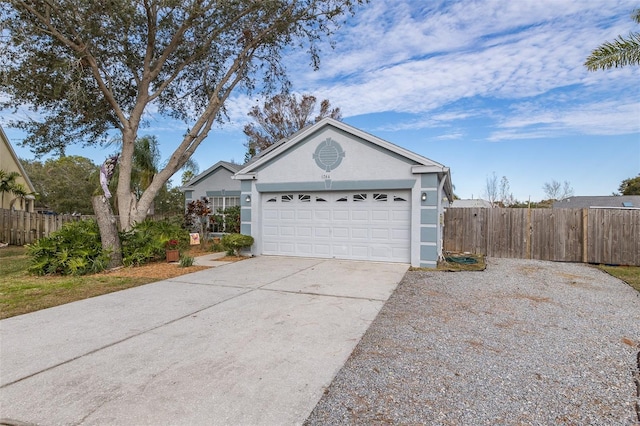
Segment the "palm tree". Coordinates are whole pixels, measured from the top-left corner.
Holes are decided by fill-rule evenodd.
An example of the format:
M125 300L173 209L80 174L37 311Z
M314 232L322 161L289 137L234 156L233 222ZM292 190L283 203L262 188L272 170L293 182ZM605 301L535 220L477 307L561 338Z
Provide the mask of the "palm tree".
M16 172L8 172L4 170L0 169L0 191L1 197L0 202L0 206L4 206L4 192L14 194L22 189L24 192L24 188L16 182L16 179L22 175Z
M12 209L16 201L20 200L20 207L22 210L23 206L23 200L25 200L30 193L27 190L24 186L18 183L16 183L14 187L11 192L16 196L11 200L9 208Z
M183 172L181 180L181 184L184 185L187 183L199 174L199 167L196 161L191 157L185 164L182 169Z
M627 39L621 36L613 41L604 43L593 51L584 64L589 71L603 70L615 67L616 68L631 65L640 65L640 33L631 31ZM632 14L632 18L636 23L640 24L640 9L636 9Z
M151 183L155 175L158 171L160 164L161 155L159 149L159 142L155 136L143 136L135 141L134 146L132 175L131 180L133 188L132 189L138 199Z
M137 139L134 143L134 151L132 159L131 190L137 199L141 197L144 191L148 188L159 169L164 166L160 163L161 157L157 136L147 135ZM190 158L185 164L182 169L197 174L199 169L197 162ZM150 207L148 213L153 215L155 208L155 200ZM116 144L120 144L122 140L114 139L109 143ZM111 182L117 182L117 175L112 178ZM117 207L117 197L114 201Z

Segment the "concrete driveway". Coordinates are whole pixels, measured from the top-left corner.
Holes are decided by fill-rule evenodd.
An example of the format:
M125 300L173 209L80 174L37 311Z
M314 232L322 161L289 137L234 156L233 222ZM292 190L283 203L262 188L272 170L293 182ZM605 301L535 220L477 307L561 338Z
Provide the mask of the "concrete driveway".
M409 265L400 264L278 257L259 257L240 262L0 321L0 419L38 424L152 424L156 425L203 424L298 424L304 421L407 270Z

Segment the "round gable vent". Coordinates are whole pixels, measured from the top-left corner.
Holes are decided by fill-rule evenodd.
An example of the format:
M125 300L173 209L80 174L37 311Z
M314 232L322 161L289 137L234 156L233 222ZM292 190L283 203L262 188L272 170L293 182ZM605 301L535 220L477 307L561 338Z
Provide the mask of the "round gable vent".
M345 156L345 153L339 143L338 143L330 138L327 138L318 145L313 156L318 167L328 172L337 168Z

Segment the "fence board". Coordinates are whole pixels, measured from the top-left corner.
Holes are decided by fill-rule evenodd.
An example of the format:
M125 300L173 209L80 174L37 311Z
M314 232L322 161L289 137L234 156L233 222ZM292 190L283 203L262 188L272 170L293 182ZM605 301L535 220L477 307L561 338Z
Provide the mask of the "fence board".
M6 209L0 209L0 242L8 243L12 245L21 245L33 243L39 239L45 237L58 230L67 222L88 219L94 216L52 215L48 215L37 213L30 213L22 211L14 211ZM154 220L161 220L170 217L166 215L154 215L148 217Z
M19 245L30 244L41 238L49 235L53 232L61 228L64 223L81 219L81 217L69 215L47 215L36 213L32 213L21 211L13 211L6 209L0 209L0 241L14 245Z
M545 260L630 265L640 266L640 210L608 209L516 209L448 208L445 214L444 247L445 251L468 252L496 257L525 258Z

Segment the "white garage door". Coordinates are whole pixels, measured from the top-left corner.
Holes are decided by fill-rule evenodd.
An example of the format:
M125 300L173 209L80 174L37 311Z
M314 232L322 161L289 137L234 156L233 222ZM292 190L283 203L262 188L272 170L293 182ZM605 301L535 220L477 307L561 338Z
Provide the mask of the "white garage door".
M363 192L302 193L262 194L263 254L401 262L410 262L410 191L377 191Z

